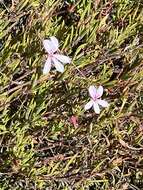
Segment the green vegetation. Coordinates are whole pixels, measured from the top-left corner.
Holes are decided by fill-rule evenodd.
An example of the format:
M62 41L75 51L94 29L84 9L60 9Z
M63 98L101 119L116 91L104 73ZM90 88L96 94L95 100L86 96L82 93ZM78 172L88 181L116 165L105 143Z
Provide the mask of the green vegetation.
M3 190L57 190L139 190L143 189L143 60L143 4L142 0L58 0L19 0L15 1L5 0L0 0L0 53L0 189ZM53 69L47 76L42 74L42 70L46 59L46 55L41 41L51 36L55 36L59 39L61 52L66 55L72 57L72 63L65 66L65 72L62 74ZM103 85L105 90L103 98L111 104L107 109L103 109L100 115L95 114L93 110L84 111L84 106L89 100L88 88L91 84L96 86ZM71 121L76 118L76 123Z

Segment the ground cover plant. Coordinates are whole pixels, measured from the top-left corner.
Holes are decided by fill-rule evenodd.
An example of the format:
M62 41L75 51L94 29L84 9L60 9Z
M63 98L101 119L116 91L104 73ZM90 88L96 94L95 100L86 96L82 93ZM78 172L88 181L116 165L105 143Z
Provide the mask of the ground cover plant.
M0 0L0 189L5 190L13 189L20 190L26 189L49 190L138 190L143 189L143 60L143 0L125 0L32 0ZM58 54L68 56L71 60L58 72L54 67L45 72L44 67L48 55L44 48L43 41L54 36L59 40ZM101 96L96 99L88 92L89 88L104 88L102 99L110 104L99 110L93 106ZM92 101L91 105L87 104Z

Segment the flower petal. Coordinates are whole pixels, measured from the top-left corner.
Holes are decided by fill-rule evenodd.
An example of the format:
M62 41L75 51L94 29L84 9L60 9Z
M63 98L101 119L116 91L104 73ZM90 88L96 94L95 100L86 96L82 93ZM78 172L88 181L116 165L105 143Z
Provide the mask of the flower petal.
M64 68L63 64L59 62L56 58L53 57L52 60L55 67L57 71L61 72L62 74L64 72Z
M54 52L52 50L52 45L51 41L46 39L46 40L43 41L43 45L45 49L49 54Z
M99 114L100 113L100 109L99 106L97 102L94 102L93 106L95 113Z
M57 39L55 37L51 37L48 41L47 39L43 41L43 45L46 51L50 54L56 52L58 49L59 44Z
M86 110L90 109L93 105L93 101L92 100L90 101L85 105L84 109Z
M54 54L54 57L57 59L61 62L65 64L66 63L70 63L71 62L71 58L70 58L67 56L58 54Z
M52 36L51 38L50 36L50 39L52 43L53 47L52 48L53 52L56 52L58 50L59 44L58 39L56 37Z
M43 74L48 74L51 68L51 58L49 56L45 63L43 70Z
M96 89L94 86L90 86L89 89L89 93L92 98L95 99L96 97L97 90Z
M109 106L108 102L104 100L99 99L98 98L97 103L103 107L108 107Z
M100 98L103 94L103 88L104 87L100 86L99 87L97 90L97 98Z

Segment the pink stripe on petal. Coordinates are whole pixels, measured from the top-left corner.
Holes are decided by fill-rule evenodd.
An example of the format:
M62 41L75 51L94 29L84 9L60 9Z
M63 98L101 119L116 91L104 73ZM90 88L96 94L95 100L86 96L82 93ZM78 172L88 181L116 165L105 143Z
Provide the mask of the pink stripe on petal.
M97 102L97 103L103 107L108 107L109 105L107 101L98 99Z
M89 89L89 93L92 99L95 99L96 97L97 90L96 89L94 86L90 86Z
M84 108L85 110L89 110L93 105L93 101L89 101L85 106Z
M51 41L46 39L46 40L43 41L43 45L45 49L49 54L53 53L52 48L52 46Z
M58 50L59 44L58 39L55 37L54 36L50 37L50 38L52 45L52 51L55 52Z
M48 58L45 63L43 70L43 74L48 74L51 68L51 58L48 57Z
M100 86L99 87L97 90L97 98L100 98L103 94L103 88L104 87Z

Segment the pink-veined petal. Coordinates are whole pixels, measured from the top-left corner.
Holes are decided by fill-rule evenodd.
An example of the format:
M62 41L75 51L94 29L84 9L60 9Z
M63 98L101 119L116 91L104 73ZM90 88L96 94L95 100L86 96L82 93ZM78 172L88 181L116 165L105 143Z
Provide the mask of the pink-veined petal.
M46 39L46 40L43 41L43 45L45 49L49 54L53 53L52 49L52 45L51 41Z
M52 49L54 53L55 52L58 50L59 44L58 39L56 37L52 36L51 38L50 36L51 43L52 41L52 47L53 45Z
M93 105L93 101L92 100L90 101L86 104L84 108L85 110L89 110Z
M62 74L64 72L64 68L63 64L59 62L56 58L54 58L53 56L52 61L57 71L61 72Z
M97 103L103 107L108 107L109 105L107 101L98 99L97 102Z
M99 103L95 102L94 101L93 106L95 113L99 114L100 113L100 109L98 104Z
M104 87L100 86L99 87L97 90L97 98L100 98L103 94L103 88Z
M58 45L59 47L58 40L54 37L50 37L50 39L43 40L43 45L46 51L50 54L52 54L58 50Z
M97 91L95 87L94 86L90 86L89 89L89 93L93 100L94 99L96 98L96 93Z
M45 63L43 70L43 74L48 74L51 68L51 59L52 58L48 57Z
M65 63L63 64L70 63L71 62L71 58L70 58L67 56L58 54L54 54L54 57L60 61L60 62Z

